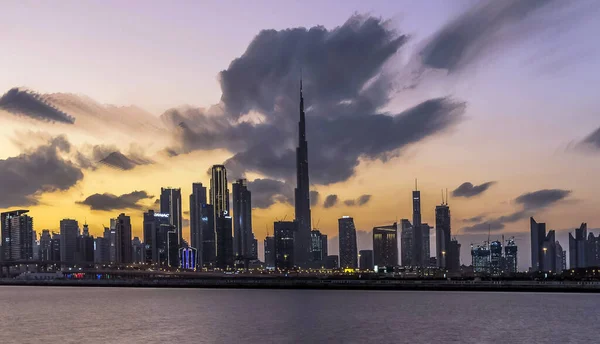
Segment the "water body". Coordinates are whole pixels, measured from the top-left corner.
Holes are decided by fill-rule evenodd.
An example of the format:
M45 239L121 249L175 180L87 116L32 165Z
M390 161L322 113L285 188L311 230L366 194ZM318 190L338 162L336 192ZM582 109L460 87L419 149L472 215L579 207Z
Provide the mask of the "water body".
M279 290L184 289L83 288L70 287L0 287L0 343L280 343L598 343L600 335L596 327L600 318L600 296L587 294L558 294L463 292Z

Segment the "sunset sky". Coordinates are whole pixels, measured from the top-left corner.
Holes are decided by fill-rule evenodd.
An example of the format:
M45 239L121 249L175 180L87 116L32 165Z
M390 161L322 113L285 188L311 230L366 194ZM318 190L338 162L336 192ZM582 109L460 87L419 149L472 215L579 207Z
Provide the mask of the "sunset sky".
M154 208L162 186L181 187L186 212L193 181L209 185L208 169L214 164L227 164L230 182L245 175L253 195L253 231L261 243L276 219L294 218L293 199L300 74L303 78L311 184L313 224L332 238L337 237L337 218L352 215L360 232L404 218L412 219L411 194L416 177L421 191L423 221L434 225L434 206L441 203L441 190L449 189L453 233L462 244L462 263L470 264L469 244L486 239L490 227L492 239L516 235L521 269L529 267L529 215L555 229L563 248L568 248L567 233L585 221L591 229L600 227L600 99L600 50L598 41L600 4L596 1L477 1L473 0L381 1L197 1L6 1L0 12L0 125L0 211L19 208L30 209L35 231L58 229L61 218L87 221L94 236L122 211L132 216L134 236L141 236L143 211ZM370 248L370 233L359 233L359 249ZM334 239L329 253L338 253Z

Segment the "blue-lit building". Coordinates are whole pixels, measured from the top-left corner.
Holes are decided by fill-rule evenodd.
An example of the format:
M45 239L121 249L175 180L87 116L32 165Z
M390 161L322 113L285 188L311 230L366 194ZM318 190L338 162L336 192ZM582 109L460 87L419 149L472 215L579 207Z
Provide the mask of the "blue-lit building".
M481 274L490 274L490 250L487 244L481 245L471 245L472 262L473 272Z
M180 262L180 267L181 269L192 270L196 270L197 254L197 250L194 248L189 247L187 248L180 248L179 252Z

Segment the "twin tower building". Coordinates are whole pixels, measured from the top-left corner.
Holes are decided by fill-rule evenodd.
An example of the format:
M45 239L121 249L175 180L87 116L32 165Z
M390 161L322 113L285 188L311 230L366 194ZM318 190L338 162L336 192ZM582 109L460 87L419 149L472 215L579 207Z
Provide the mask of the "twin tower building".
M160 213L150 211L144 214L145 262L171 266L229 269L235 266L248 266L249 261L257 259L257 243L252 230L252 210L251 193L244 178L232 183L232 207L230 202L227 172L224 165L214 165L211 170L210 188L208 194L205 186L201 183L193 183L189 206L190 242L186 243L182 235L183 222L181 200L181 190L177 188L161 188ZM311 215L309 193L308 154L304 105L301 80L300 85L300 117L298 125L299 139L296 151L297 183L295 190L295 220L288 222L285 226L289 233L290 252L294 254L286 254L286 258L295 266L305 266L311 259Z

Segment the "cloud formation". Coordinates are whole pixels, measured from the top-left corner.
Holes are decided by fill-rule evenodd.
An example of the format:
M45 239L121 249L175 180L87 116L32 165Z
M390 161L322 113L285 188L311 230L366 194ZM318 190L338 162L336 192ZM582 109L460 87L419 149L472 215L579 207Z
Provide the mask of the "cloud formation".
M463 197L468 198L480 195L484 192L491 186L497 182L491 181L478 185L474 185L470 182L466 182L460 185L459 187L452 191L452 197Z
M472 225L462 228L463 231L467 233L472 233L489 231L498 231L504 229L507 224L516 222L534 215L536 211L541 211L568 197L572 192L568 190L556 189L545 189L523 194L514 200L516 204L520 205L523 208L510 214L486 220Z
M315 190L311 190L310 193L309 198L310 196L310 203L311 207L313 207L317 206L319 202L320 196L319 192Z
M177 144L168 151L178 154L200 149L226 149L235 154L224 163L234 178L244 177L247 172L255 172L271 179L293 182L295 174L295 151L299 113L299 78L302 71L307 127L311 183L325 185L345 181L353 175L360 159L376 159L385 160L399 153L401 149L442 132L460 121L465 109L465 103L446 97L430 99L400 113L384 113L379 110L389 103L393 90L393 78L384 65L406 43L407 37L390 28L388 23L377 18L356 15L352 17L344 24L331 30L321 27L261 31L252 41L242 56L233 60L227 69L220 73L222 96L220 103L207 109L182 108L169 110L161 118L172 131Z
M65 136L58 136L51 139L48 143L27 151L15 157L11 157L0 161L0 209L15 206L25 206L38 204L36 197L45 192L49 192L68 189L84 178L80 168L65 158L64 154L70 152L71 146Z
M358 207L365 205L370 201L371 197L371 195L365 194L363 195L362 195L356 199L352 199L344 200L344 203L345 205L350 207L355 206L360 206Z
M20 89L18 88L12 88L0 98L0 110L4 110L12 114L26 116L40 121L59 122L69 124L74 124L75 118L60 110L48 102L40 95L34 92Z
M331 194L327 196L324 202L323 207L327 209L328 208L330 208L334 206L338 203L338 196L335 194Z
M292 186L284 182L277 180L264 178L260 178L247 183L248 189L252 194L252 207L254 208L265 209L277 202L292 204L294 191Z
M506 30L511 28L519 33L514 32L514 39L522 38L527 32L521 24L529 20L542 9L547 7L552 3L558 3L554 0L533 0L529 1L513 0L496 1L492 0L486 0L478 4L449 23L433 36L420 52L423 65L433 68L442 69L452 72L457 70L472 62L488 51L491 47L505 39Z
M110 193L105 193L101 194L97 193L89 196L84 200L76 203L89 206L91 210L109 211L127 209L141 209L142 205L138 201L154 198L145 191L134 191L127 194L123 194L118 196Z
M600 151L600 128L598 128L584 139L577 144L577 148L581 148L596 152Z

